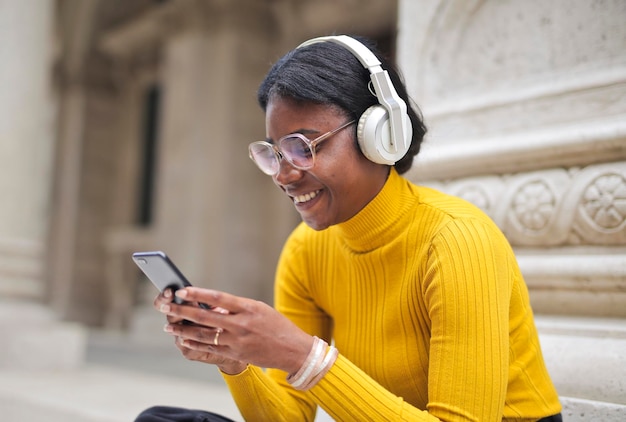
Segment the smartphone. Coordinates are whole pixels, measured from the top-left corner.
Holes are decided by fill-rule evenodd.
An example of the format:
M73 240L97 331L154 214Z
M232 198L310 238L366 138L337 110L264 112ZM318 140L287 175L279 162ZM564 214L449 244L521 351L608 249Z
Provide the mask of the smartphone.
M181 288L187 287L192 285L164 252L160 251L150 251L148 252L137 252L133 253L132 258L135 263L143 272L147 277L157 288L157 289L162 292L169 287L174 292ZM174 296L174 302L178 304L185 303L182 299ZM210 306L199 302L199 306L205 309L210 309Z

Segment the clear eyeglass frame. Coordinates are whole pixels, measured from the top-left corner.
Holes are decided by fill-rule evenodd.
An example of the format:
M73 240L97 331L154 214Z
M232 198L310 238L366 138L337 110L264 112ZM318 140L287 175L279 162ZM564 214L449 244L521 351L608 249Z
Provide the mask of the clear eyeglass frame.
M270 176L276 175L280 169L280 161L284 158L291 165L295 168L301 170L308 170L314 166L317 146L323 141L328 139L342 130L354 124L357 120L352 120L343 124L337 128L325 133L314 139L310 140L302 134L298 133L289 134L279 139L276 143L272 143L265 141L252 142L249 146L249 156L262 172ZM284 147L288 142L299 142L296 148L291 148L292 151L302 151L303 153L298 157L294 156L295 152L286 153Z

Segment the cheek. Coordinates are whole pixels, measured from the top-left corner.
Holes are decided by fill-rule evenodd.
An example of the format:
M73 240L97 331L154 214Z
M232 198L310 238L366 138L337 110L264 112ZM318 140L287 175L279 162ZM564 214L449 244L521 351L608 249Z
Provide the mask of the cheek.
M338 143L337 147L325 151L327 155L316 163L316 167L315 171L317 178L325 184L328 188L344 195L351 196L352 190L358 189L359 182L361 181L368 170L370 162L361 154L353 140L344 139L344 144Z

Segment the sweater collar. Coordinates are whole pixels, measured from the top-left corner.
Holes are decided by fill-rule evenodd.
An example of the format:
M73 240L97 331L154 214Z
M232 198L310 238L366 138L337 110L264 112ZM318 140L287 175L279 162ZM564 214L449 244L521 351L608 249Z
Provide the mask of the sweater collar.
M329 228L344 241L348 248L361 253L373 250L387 243L398 235L405 228L405 224L398 224L409 208L413 206L415 198L411 193L408 181L400 176L392 166L388 178L380 192L358 213L349 220Z

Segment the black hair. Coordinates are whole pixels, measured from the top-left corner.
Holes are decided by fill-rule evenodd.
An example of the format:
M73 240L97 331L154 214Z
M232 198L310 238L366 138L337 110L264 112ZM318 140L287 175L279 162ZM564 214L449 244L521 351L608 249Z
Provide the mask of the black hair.
M323 42L295 49L287 53L274 64L260 85L257 95L258 102L265 112L272 97L287 97L297 101L331 105L341 108L350 118L358 119L367 108L378 103L376 97L371 93L368 85L370 81L370 73L346 47L332 42ZM413 130L411 144L407 153L394 166L401 175L411 168L414 156L419 152L426 130L418 108L410 100L404 83L399 73L388 59L382 55L371 41L361 37L354 37L370 49L381 62L383 69L387 71L398 94L406 103Z

